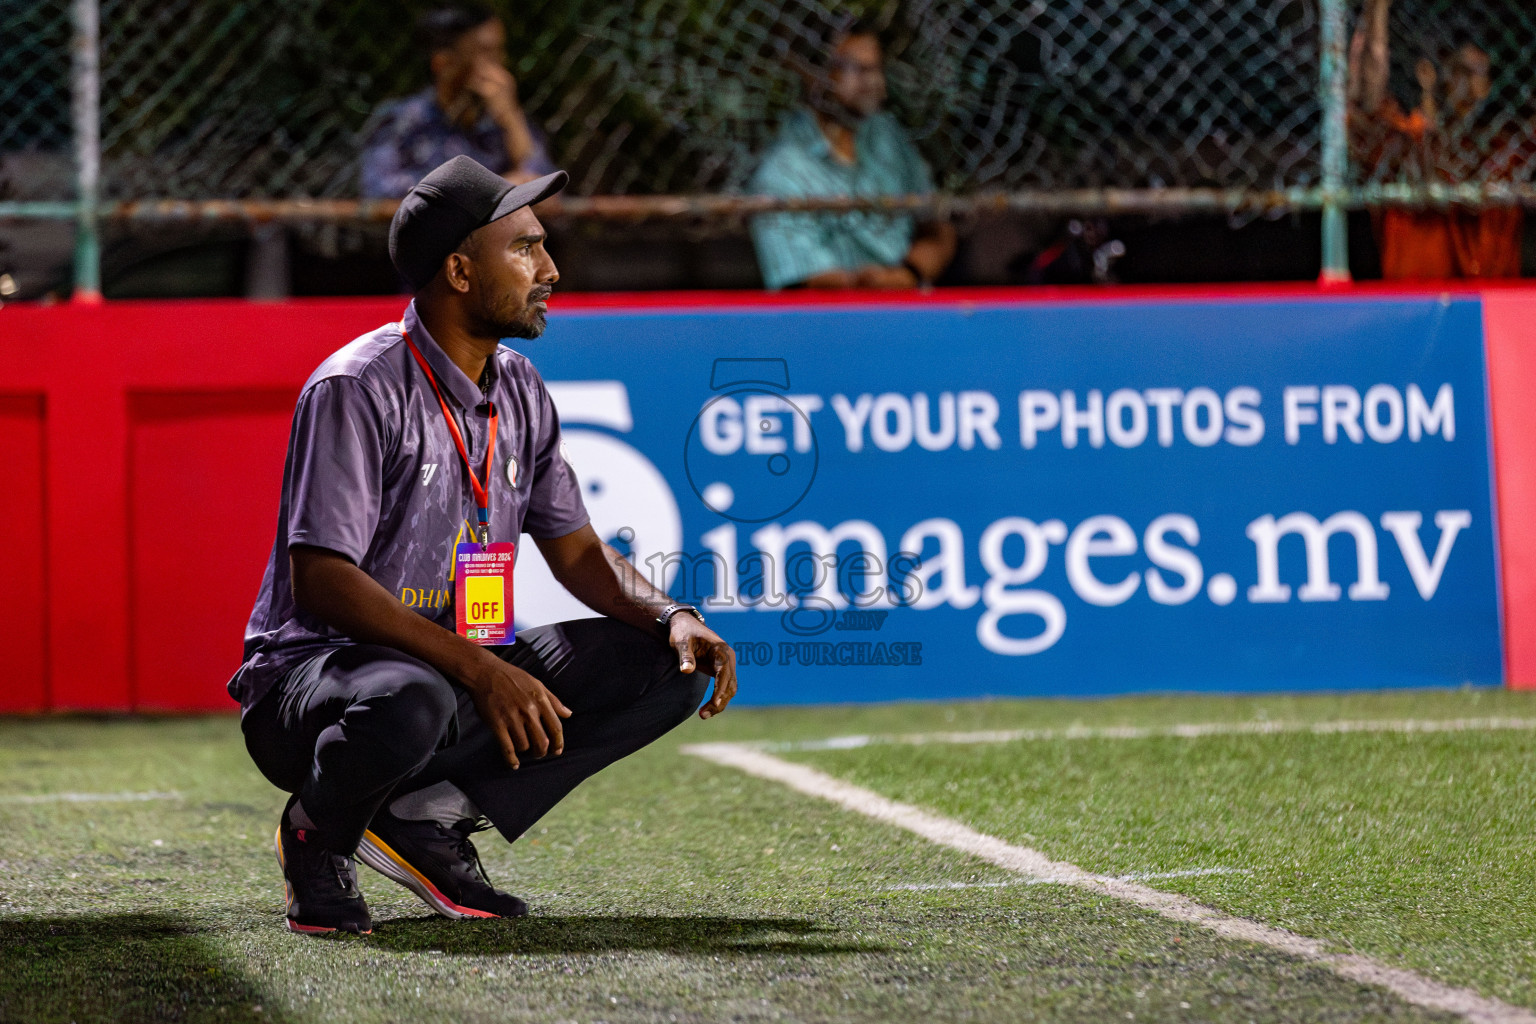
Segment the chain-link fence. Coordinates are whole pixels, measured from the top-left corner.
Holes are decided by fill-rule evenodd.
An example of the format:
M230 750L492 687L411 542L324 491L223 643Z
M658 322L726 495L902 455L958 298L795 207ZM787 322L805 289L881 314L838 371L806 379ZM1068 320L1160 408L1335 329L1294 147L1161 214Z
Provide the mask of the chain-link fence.
M948 209L1180 210L1336 206L1443 199L1452 185L1461 201L1527 201L1536 170L1536 14L1521 0L1290 0L869 0L851 5L804 0L534 0L500 5L523 106L573 180L568 214L737 213L755 162L824 60L828 41L855 16L879 27L885 46L891 108L931 165ZM11 182L0 216L74 216L81 89L100 93L100 204L84 217L378 217L381 209L357 204L359 153L384 104L428 85L427 59L412 35L425 0L11 0L0 28L0 177ZM1349 49L1373 4L1388 12L1383 40ZM1371 110L1359 109L1361 64L1385 67ZM99 54L100 82L79 82L81 46ZM99 38L81 38L82 11L99 12ZM1349 178L1324 174L1347 153L1354 159Z
M1399 186L1400 193L1418 186L1461 186L1488 192L1536 181L1536 6L1525 3L1457 3L1452 0L1399 0L1386 8L1386 52L1371 53L1369 11L1362 12L1352 64L1351 92L1356 111L1351 137L1357 182L1365 186ZM1373 64L1382 77L1373 96L1370 79Z

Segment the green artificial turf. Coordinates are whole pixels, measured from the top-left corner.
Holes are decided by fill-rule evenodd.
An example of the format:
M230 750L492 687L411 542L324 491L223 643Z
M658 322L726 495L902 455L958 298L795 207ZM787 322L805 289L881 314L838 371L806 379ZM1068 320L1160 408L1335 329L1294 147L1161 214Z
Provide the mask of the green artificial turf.
M1536 844L1536 732L1491 730L1435 733L1216 735L1191 738L1070 738L981 744L875 744L855 750L803 752L787 755L899 800L914 803L1097 873L1112 875L1206 871L1210 874L1150 880L1154 887L1181 892L1211 906L1279 926L1519 1004L1536 1007ZM1536 717L1536 695L1466 691L1375 697L1331 711L1330 718ZM1252 717L1298 722L1316 719L1314 701L1257 700ZM1226 717L1190 706L1185 721L1218 721ZM1108 724L1100 715L1083 715L1079 724Z
M376 927L371 938L315 939L288 934L270 835L283 799L247 762L235 720L0 720L0 1020L415 1021L427 1020L602 1021L1208 1020L1309 1021L1445 1019L1264 948L1229 942L1106 898L1047 884L917 890L906 885L1017 881L1007 872L829 805L678 752L682 742L811 739L842 734L1232 720L1536 715L1536 702L1520 694L1470 692L1288 699L1159 698L733 711L709 723L694 722L584 786L514 847L487 836L479 843L490 874L533 905L529 920L450 923L431 916L408 892L361 868ZM1123 872L1227 865L1254 873L1148 882L1309 934L1321 935L1519 1003L1532 1000L1530 907L1529 732L1430 736L1290 736L913 747L784 754L1098 871ZM17 802L17 795L174 791L174 799L107 803Z

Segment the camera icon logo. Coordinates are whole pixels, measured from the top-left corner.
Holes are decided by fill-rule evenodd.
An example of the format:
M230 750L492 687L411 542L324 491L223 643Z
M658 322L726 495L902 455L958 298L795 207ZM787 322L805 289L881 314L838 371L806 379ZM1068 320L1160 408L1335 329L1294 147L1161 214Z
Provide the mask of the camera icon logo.
M787 361L781 358L718 358L712 366L711 388L718 393L707 401L690 426L685 442L684 465L689 484L700 501L712 511L737 523L761 523L787 515L808 495L819 467L819 448L809 414L790 398Z

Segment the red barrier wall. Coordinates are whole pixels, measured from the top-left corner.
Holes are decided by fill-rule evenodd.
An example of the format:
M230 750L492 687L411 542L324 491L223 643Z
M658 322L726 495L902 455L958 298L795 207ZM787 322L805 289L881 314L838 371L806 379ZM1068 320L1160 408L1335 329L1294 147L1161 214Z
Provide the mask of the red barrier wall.
M1536 421L1529 403L1536 394L1536 289L1495 291L1484 294L1484 318L1496 469L1505 646L1506 682L1513 688L1536 688L1536 527Z
M226 710L233 706L221 688L240 659L240 639L274 534L276 501L293 402L302 383L320 360L346 340L400 315L399 299L261 305L234 302L126 303L89 307L8 307L0 312L0 465L4 465L8 500L0 503L0 563L7 577L0 593L7 675L0 686L0 710Z
M223 685L240 660L240 639L274 536L279 484L293 402L303 381L326 355L353 337L401 315L403 299L392 297L255 304L233 301L42 307L11 305L0 311L0 461L7 491L0 503L0 647L6 670L0 681L0 713L48 710L229 710ZM1514 685L1536 686L1536 531L1527 527L1536 511L1536 424L1524 410L1524 396L1536 393L1536 287L1490 291L1485 296L1503 567L1508 677ZM927 296L721 294L559 297L558 308L785 306L823 303L1080 301L1335 296L1404 292L1403 288L1326 289L1298 285L1223 289L1029 290L958 290Z

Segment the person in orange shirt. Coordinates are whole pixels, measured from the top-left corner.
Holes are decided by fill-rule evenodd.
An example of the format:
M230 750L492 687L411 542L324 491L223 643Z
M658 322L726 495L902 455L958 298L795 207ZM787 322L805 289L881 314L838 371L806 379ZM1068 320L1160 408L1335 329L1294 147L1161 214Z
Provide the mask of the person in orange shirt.
M1446 56L1442 104L1439 68L1428 58L1420 59L1414 72L1421 91L1421 104L1408 112L1386 91L1389 71L1388 16L1391 0L1367 0L1351 46L1349 76L1350 136L1353 155L1372 179L1452 183L1509 180L1522 153L1509 132L1495 132L1482 122L1483 107L1491 92L1491 63L1487 53L1471 42L1463 42ZM1480 209L1453 205L1440 208L1391 207L1372 210L1384 279L1438 279L1458 277L1519 277L1524 216L1520 206L1487 206Z

